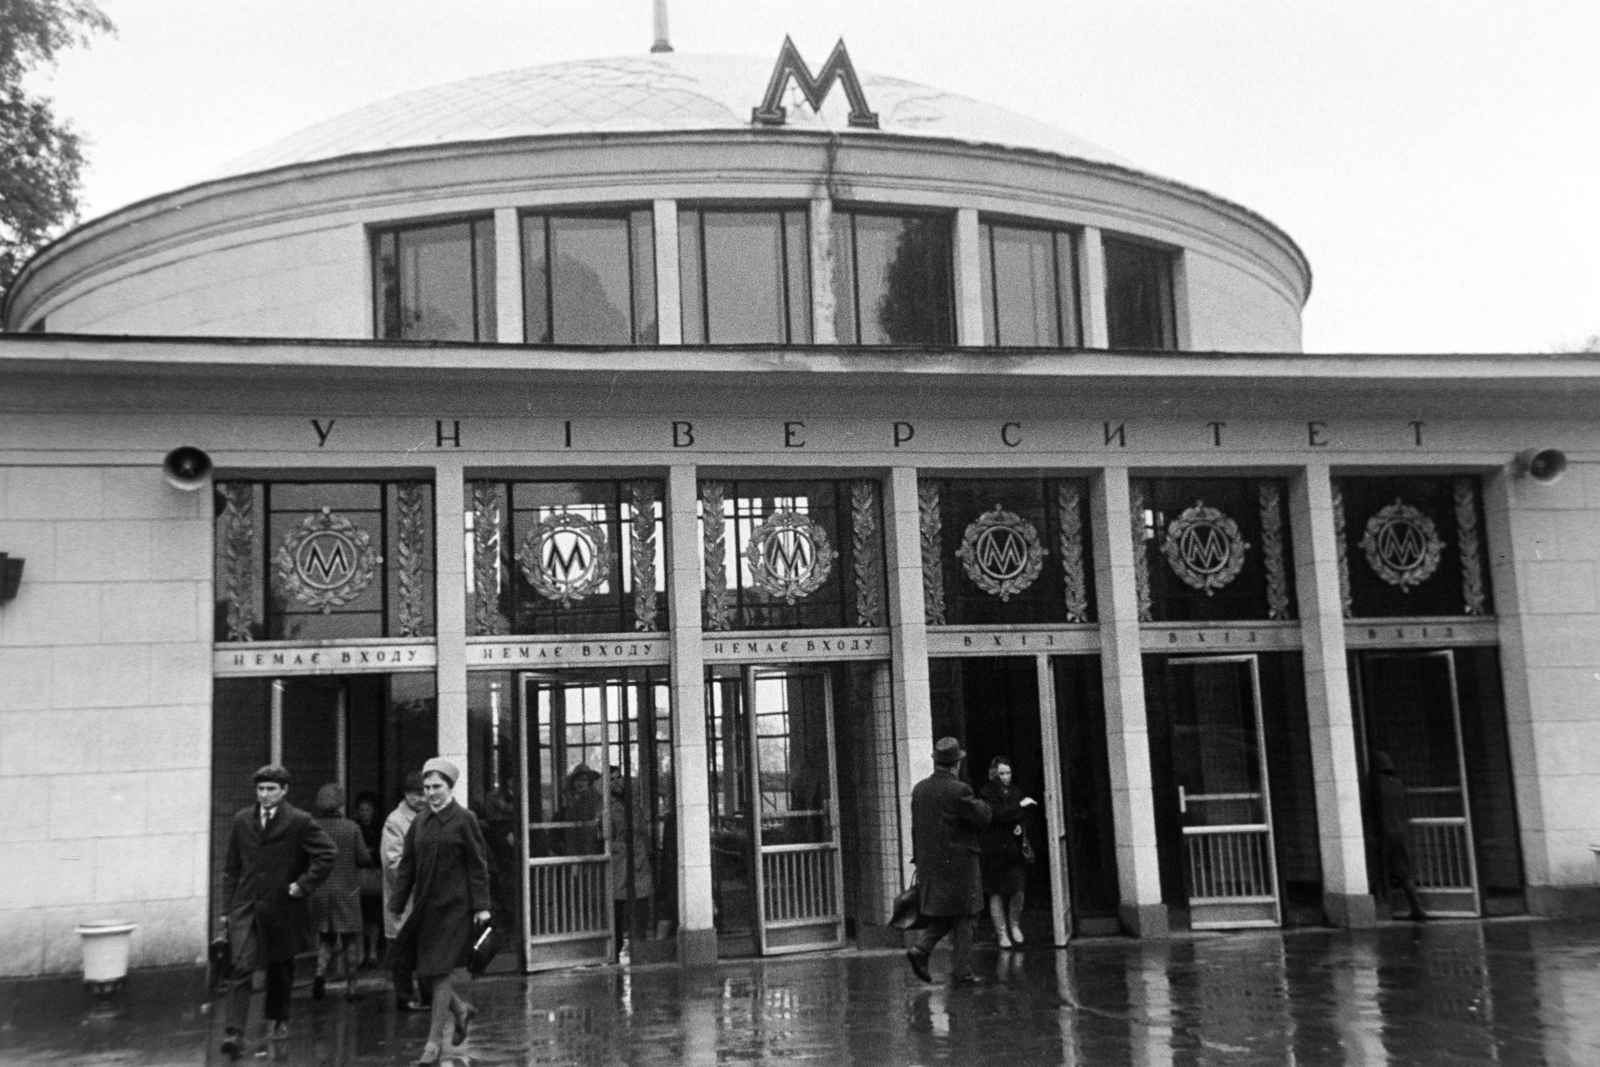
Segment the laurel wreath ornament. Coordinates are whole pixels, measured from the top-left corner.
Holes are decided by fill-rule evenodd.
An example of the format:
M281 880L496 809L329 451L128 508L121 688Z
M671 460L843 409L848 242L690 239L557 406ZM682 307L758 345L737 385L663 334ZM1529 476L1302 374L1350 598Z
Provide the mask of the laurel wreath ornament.
M344 516L334 514L325 506L320 512L309 516L284 536L275 557L279 590L297 601L319 610L325 615L359 597L371 583L384 558L373 548L370 534ZM345 574L336 581L329 581L328 561L320 546L329 544L348 553ZM313 567L322 568L323 574L314 574Z
M967 526L960 546L956 552L968 577L983 591L1006 601L1030 587L1041 573L1047 550L1030 522L997 504L989 511L984 513ZM1006 551L1006 547L1015 543L1013 538L1022 543L1023 551L1021 555ZM1003 566L996 566L997 561L1003 561Z
M779 510L771 514L754 532L744 554L751 571L754 584L763 591L782 598L790 605L816 591L828 580L836 555L824 529L809 516L790 510ZM781 573L772 565L774 548L784 543L784 537L808 541L811 549L811 565L802 572Z
M1242 570L1249 545L1242 536L1236 522L1221 511L1198 501L1169 523L1162 550L1175 574L1188 585L1211 596L1232 582ZM1215 552L1215 542L1205 535L1209 532L1221 539L1225 550L1219 557Z
M527 580L540 595L566 608L596 592L610 578L611 560L605 528L582 515L571 511L561 511L550 515L533 526L522 539L514 556ZM557 538L567 533L588 545L590 555L586 565L575 577L555 574L547 554L557 550Z

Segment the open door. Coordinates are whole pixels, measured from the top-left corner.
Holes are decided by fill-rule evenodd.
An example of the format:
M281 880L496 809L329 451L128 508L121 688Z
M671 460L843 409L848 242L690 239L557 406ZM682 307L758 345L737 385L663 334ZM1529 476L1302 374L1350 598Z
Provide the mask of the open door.
M1481 908L1461 734L1460 709L1454 655L1449 649L1365 653L1360 660L1362 702L1369 759L1381 751L1388 754L1406 788L1409 851L1418 894L1428 914L1440 916L1477 916ZM1386 873L1380 885L1388 886Z
M1184 873L1193 929L1212 929L1277 926L1281 924L1269 789L1262 741L1261 700L1257 659L1252 655L1173 658L1166 663L1172 700L1172 756L1183 841Z
M528 871L524 884L527 970L531 971L609 961L614 958L607 761L608 729L625 694L621 681L580 680L565 682L557 675L522 675L524 728L520 764L522 796L527 798L528 816L523 822Z

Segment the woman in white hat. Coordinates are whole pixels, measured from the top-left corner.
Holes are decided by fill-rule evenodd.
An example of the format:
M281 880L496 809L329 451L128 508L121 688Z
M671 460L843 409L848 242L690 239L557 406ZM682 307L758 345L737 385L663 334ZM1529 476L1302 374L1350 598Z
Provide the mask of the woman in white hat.
M412 900L412 911L396 937L396 950L413 955L416 974L433 982L432 1023L428 1040L417 1060L419 1064L439 1063L444 1045L445 1027L454 1019L453 1043L464 1043L476 1009L456 995L453 987L465 977L463 972L477 931L491 916L486 844L476 816L455 802L451 792L460 772L451 762L437 757L424 763L422 783L426 806L408 830L390 907Z

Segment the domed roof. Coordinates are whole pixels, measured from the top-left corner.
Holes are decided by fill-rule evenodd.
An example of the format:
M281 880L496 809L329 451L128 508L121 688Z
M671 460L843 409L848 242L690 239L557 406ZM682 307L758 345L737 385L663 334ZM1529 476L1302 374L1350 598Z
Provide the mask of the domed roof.
M559 63L483 76L411 92L357 109L297 133L227 164L218 176L237 175L354 155L445 144L567 134L751 129L751 110L761 102L774 62L755 58L667 53ZM1125 160L1072 134L1007 109L904 80L857 71L869 106L879 115L880 133L1034 149L1078 159L1128 166ZM804 130L846 130L843 88L836 85L817 115L805 107L788 106L788 128Z

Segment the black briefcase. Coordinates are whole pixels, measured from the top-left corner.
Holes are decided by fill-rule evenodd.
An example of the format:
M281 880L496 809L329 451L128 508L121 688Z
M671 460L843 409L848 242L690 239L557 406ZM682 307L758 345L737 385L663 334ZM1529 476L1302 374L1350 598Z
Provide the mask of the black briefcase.
M212 941L208 947L209 985L213 992L223 992L227 990L232 971L232 956L231 943L227 936L219 936Z
M920 911L918 887L914 884L903 891L894 898L890 926L903 931L917 930L925 928L929 921Z
M470 951L468 962L468 972L475 976L481 976L486 972L491 962L501 949L503 938L492 923L484 925L474 942Z

